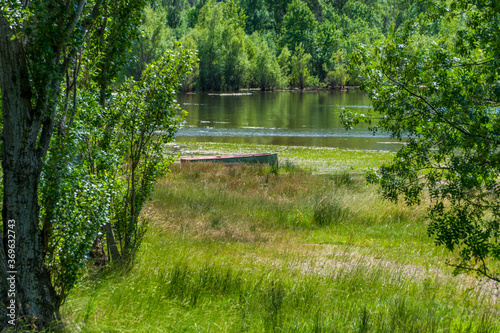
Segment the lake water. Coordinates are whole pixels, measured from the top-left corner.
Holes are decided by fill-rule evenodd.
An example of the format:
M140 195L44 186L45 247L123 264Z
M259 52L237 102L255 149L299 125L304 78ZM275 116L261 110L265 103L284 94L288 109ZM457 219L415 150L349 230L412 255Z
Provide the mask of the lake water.
M341 107L345 107L360 113L368 112L372 108L369 98L358 90L348 90L347 92L333 91L307 92L266 92L254 91L243 94L212 94L208 93L178 94L178 103L188 112L186 122L177 135L178 141L247 143L300 146L335 147L357 149L398 150L402 143L382 134L373 135L364 124L357 125L353 130L347 131L341 125L339 115Z

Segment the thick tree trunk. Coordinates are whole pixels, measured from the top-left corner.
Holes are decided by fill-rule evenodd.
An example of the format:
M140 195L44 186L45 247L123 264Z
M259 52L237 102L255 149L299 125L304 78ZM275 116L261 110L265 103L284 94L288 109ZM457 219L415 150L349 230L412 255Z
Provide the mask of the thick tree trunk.
M7 275L6 260L3 243L3 237L0 237L0 317L3 323L5 323L7 319L7 306L6 302L7 292ZM2 328L4 324L0 325L0 331Z
M8 221L11 220L15 237L15 267L8 265L8 271L14 271L16 284L15 300L17 309L16 318L20 319L19 323L24 322L35 328L45 327L49 322L59 319L59 301L52 287L50 277L44 263L41 231L39 225L38 186L42 167L41 154L37 143L41 129L41 110L34 110L32 106L32 96L25 57L21 43L12 39L12 31L6 19L0 15L0 81L2 89L3 115L3 154L2 159L4 192L2 216L3 222L3 247L0 251L0 259L4 260L7 252L7 241ZM9 300L5 292L7 281L2 277L1 299L4 304ZM5 325L3 318L1 323Z

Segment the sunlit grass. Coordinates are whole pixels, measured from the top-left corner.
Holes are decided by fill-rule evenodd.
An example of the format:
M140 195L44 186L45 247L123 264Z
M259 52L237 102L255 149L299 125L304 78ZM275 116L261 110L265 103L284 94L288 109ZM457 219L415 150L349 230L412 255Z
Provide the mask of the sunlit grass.
M202 155L231 154L261 153L278 152L278 156L281 163L288 161L292 162L301 168L321 173L357 172L361 172L371 169L378 169L381 165L390 161L394 155L395 152L370 150L355 150L335 148L315 147L301 147L269 145L247 144L218 143L204 142L196 143L194 142L177 142L169 146L180 153L182 157L186 157Z
M453 277L445 263L449 255L436 247L426 233L425 206L411 207L385 202L377 194L376 188L366 185L362 178L354 178L348 174L316 175L289 165L278 170L265 166L226 166L219 164L172 165L172 173L158 183L153 200L145 215L151 221L149 231L134 264L127 270L89 273L64 305L63 312L70 332L433 332L498 332L498 288L492 284L464 276Z

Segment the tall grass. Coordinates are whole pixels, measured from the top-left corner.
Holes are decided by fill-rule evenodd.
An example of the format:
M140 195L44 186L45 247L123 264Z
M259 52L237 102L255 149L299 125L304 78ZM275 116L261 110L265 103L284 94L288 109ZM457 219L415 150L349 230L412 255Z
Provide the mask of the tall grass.
M174 165L171 174L159 182L150 208L152 223L134 266L122 271L89 272L63 307L68 331L99 332L495 332L500 330L497 319L499 309L496 286L467 277L453 277L445 264L447 255L435 247L426 235L425 206L410 208L381 201L374 189L348 174L316 176L295 167L272 170L264 166L231 166L206 164Z
M200 253L217 245L198 241L187 244L167 238L168 247L160 249L149 243L151 252L141 258L142 264L130 272L106 277L105 282L93 288L80 290L66 305L66 310L73 315L72 330L78 327L84 331L104 331L108 332L191 331L260 332L264 331L297 332L331 331L344 332L495 332L494 308L478 298L473 298L450 280L430 278L422 281L396 270L392 271L380 264L364 265L361 261L317 271L315 264L299 265L293 255L284 256L282 261L297 263L291 265L245 260L239 255L231 256L224 254L225 259L216 251L215 257ZM158 233L159 239L149 238L165 246L164 235ZM229 245L225 245L222 252L230 251ZM90 286L93 281L87 281L83 284Z

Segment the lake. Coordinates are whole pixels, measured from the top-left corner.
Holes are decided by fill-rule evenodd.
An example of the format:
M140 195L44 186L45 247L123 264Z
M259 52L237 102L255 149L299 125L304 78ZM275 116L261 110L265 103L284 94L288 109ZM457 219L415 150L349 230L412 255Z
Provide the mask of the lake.
M188 113L186 122L177 135L178 141L248 143L299 146L334 147L356 149L385 150L398 150L402 143L383 134L373 135L364 124L357 125L353 130L346 131L340 123L339 113L342 106L360 113L369 112L372 107L369 99L362 91L351 89L345 92L335 91L303 92L267 92L253 91L238 94L192 93L178 95L178 102Z

